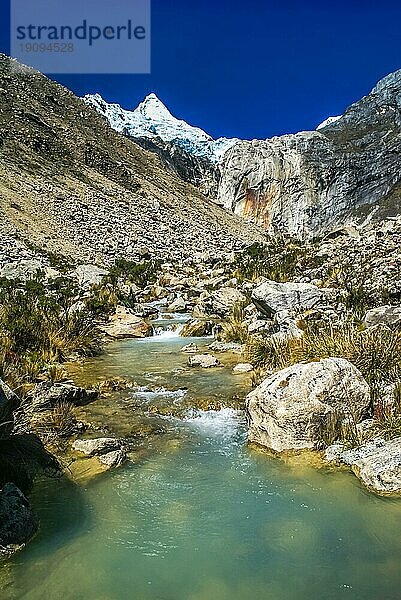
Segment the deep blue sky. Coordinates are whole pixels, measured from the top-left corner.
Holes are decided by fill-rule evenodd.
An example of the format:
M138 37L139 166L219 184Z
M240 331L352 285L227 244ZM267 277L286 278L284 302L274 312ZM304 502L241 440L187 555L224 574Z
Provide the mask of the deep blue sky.
M149 92L154 91L176 116L201 127L216 137L222 135L246 138L259 138L313 128L327 116L339 114L351 103L367 93L382 76L401 67L401 2L389 0L370 2L366 0L276 1L246 0L152 0L152 75L89 75L51 76L79 95L98 92L108 101L118 102L127 108L133 108ZM2 51L8 53L6 0L0 0L3 4L0 28ZM130 0L111 0L116 3Z

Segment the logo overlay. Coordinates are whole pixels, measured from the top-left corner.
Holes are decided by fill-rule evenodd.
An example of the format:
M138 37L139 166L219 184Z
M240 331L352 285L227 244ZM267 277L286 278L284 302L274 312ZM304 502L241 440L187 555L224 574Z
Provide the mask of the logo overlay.
M107 0L11 0L11 21L10 26L11 56L23 63L33 67L44 73L84 74L109 73L145 74L150 72L151 11L150 0L118 0L114 2Z

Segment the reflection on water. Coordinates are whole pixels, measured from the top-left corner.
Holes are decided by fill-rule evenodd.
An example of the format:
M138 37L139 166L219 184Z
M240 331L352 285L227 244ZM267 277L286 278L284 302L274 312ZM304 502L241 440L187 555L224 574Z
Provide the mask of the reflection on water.
M184 418L157 417L171 434L165 442L136 462L102 477L80 489L53 481L37 486L33 500L42 520L42 531L25 552L16 557L5 578L2 598L33 600L45 599L81 600L247 600L251 598L266 600L312 600L349 598L353 600L396 600L400 599L401 501L377 498L365 491L351 474L313 467L306 460L287 462L246 447L243 412L227 408L215 411L187 411ZM133 378L140 386L160 386L151 393L162 395L169 391L182 390L168 401L183 401L189 396L215 394L222 397L245 393L249 380L231 376L231 365L211 371L188 371L179 347L188 341L170 339L163 341L128 341L113 345L105 356L90 362L90 374L80 374L82 379L120 376ZM118 413L128 422L134 418L133 406L122 403ZM133 401L147 406L154 398L137 396Z

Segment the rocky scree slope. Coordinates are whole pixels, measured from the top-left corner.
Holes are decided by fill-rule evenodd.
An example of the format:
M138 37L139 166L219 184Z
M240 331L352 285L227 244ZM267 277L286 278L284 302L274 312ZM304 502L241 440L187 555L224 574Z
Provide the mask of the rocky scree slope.
M31 259L31 245L46 251L74 258L79 261L109 265L118 256L136 260L144 247L156 256L178 260L193 253L205 251L216 253L233 249L263 237L256 228L249 229L238 217L229 214L208 200L196 189L166 170L158 158L114 131L96 111L72 93L39 73L5 56L0 54L0 229L1 233L0 258L9 261L17 243L21 252Z
M261 225L271 232L283 232L301 238L310 238L321 234L341 219L366 217L369 212L368 207L394 215L400 210L400 186L401 114L401 70L387 76L377 84L371 93L349 107L341 117L328 120L325 126L321 125L318 130L276 137L263 141L256 140L238 142L225 155L222 163L218 199L225 207L240 215Z

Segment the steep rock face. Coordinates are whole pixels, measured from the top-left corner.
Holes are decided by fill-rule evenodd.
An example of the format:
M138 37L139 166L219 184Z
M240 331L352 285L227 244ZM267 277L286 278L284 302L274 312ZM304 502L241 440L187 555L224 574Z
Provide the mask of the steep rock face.
M342 116L319 126L319 131L305 132L277 137L263 141L243 141L236 144L225 154L221 167L221 179L218 195L219 202L232 211L261 225L271 232L282 232L303 238L313 237L329 229L340 217L344 217L362 205L373 205L397 192L401 178L399 166L399 155L401 148L401 70L388 76L378 83L371 93L348 108Z
M217 196L220 171L217 165L206 157L196 155L182 148L172 141L164 141L160 138L156 137L152 139L145 137L136 137L128 136L139 145L147 150L156 153L165 166L183 180L194 185L204 194L214 200Z
M67 90L39 73L0 54L0 262L4 254L6 262L14 238L22 249L34 246L44 251L63 255L82 263L108 266L118 257L136 260L141 256L140 249L146 246L153 255L166 259L180 259L204 251L214 254L230 251L262 237L261 232L249 227L207 199L194 187L184 182L166 169L155 154L148 152L113 130L101 115Z

